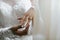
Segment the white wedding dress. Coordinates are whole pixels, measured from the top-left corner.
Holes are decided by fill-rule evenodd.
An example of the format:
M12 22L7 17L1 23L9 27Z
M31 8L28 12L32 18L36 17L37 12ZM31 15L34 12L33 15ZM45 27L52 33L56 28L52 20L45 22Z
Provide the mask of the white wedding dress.
M17 17L17 16L22 17L26 11L27 12L32 6L30 0L1 0L0 3L0 23L2 26L0 28L0 40L30 40L28 39L32 40L32 36L29 37L29 38L26 36L22 36L22 37L15 35L11 32L12 31L7 29L16 24L18 24ZM29 30L29 32L32 28L32 23L29 24L31 24Z

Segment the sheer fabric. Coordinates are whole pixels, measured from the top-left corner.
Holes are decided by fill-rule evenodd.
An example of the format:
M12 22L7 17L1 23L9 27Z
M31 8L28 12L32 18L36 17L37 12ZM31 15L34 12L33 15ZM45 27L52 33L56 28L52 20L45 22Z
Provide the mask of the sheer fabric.
M17 17L17 16L22 17L26 11L27 12L32 6L30 0L1 0L3 1L0 0L0 22L2 25L2 30L4 31L0 31L0 36L1 34L0 39L1 40L24 40L20 38L22 37L16 35L12 35L14 34L9 30L6 29L7 28L8 28L16 24L18 24ZM30 30L32 26L30 26L29 30ZM31 35L30 39L33 40L31 39L32 37ZM32 21L30 24L32 25ZM5 28L6 30L5 32L4 30ZM25 39L28 40L28 38ZM0 28L0 30L1 30L1 29Z

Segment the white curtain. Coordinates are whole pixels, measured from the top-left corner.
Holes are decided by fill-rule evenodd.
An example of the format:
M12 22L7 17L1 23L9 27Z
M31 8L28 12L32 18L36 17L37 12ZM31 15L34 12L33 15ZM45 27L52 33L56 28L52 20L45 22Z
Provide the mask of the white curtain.
M49 9L51 9L51 5L49 4L51 4L51 0L39 0L39 8L41 13L38 15L41 15L42 21L43 22L40 21L41 26L40 27L41 30L40 30L43 35L45 35L46 39L47 40L49 40L49 34L50 22L51 21L50 18L51 14L51 10Z
M40 31L45 34L47 38L47 40L60 40L60 0L39 0L39 8L41 12L40 15L41 16L43 20L43 24L41 25L44 25L39 28L43 30Z
M34 28L33 32L34 30L33 34L40 34L40 22L41 20L40 19L41 15L40 17L41 12L40 14L39 4L39 0L33 0L33 4L35 9L35 16L34 25L35 23L33 30Z
M40 7L41 14L44 21L44 24L43 25L45 26L42 26L44 31L45 30L45 32L43 31L44 33L46 33L47 40L60 40L60 0L39 0L39 7ZM45 25L44 25L45 24Z
M50 34L50 40L60 40L60 0L51 0L51 21Z

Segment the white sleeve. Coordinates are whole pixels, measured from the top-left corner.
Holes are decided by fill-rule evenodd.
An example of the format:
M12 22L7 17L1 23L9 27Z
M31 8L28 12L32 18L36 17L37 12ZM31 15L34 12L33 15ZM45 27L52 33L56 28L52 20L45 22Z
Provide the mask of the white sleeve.
M17 10L23 11L22 10L25 12L27 12L32 6L32 5L30 0L19 0L21 1L16 1L16 4L14 8Z

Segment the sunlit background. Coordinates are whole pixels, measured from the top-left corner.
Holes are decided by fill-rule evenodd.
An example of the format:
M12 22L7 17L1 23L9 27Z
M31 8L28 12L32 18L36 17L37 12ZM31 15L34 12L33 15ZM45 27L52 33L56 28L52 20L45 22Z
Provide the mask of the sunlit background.
M42 32L42 35L43 33L46 38L46 40L60 40L60 0L38 0L39 8L41 13L40 13L42 20L43 18L43 22L41 22L41 25L43 26L39 26L39 30L36 31L40 31L40 35ZM37 13L38 15L38 12ZM39 17L38 16L38 18L39 18ZM38 24L37 23L37 25L38 25Z

